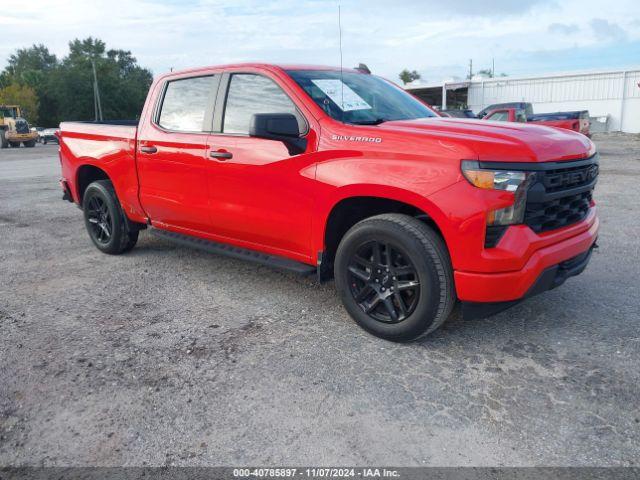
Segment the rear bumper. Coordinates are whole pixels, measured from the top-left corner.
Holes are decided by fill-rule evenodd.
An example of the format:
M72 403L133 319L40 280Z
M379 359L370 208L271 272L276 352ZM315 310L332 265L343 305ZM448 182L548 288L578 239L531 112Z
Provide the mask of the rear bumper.
M454 271L454 275L458 297L462 302L483 303L510 302L517 301L533 294L535 284L542 278L553 275L547 272L554 270L563 272L564 277L560 283L569 277L580 273L584 268L580 270L572 269L575 273L568 275L564 270L563 266L591 250L596 241L599 225L597 217L593 216L588 223L589 227L578 234L539 249L531 254L522 269L497 273ZM542 287L535 287L535 292L540 293ZM589 257L585 257L585 267Z

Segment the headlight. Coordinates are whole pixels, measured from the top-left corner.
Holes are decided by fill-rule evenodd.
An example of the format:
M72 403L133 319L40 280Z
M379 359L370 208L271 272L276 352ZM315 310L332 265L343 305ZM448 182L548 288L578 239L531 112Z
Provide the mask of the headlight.
M474 186L483 189L500 190L514 193L514 203L508 207L488 212L487 219L487 225L509 225L523 223L526 200L527 190L534 178L535 174L531 172L490 169L480 167L479 162L473 161L463 161L461 166L462 172L466 179Z

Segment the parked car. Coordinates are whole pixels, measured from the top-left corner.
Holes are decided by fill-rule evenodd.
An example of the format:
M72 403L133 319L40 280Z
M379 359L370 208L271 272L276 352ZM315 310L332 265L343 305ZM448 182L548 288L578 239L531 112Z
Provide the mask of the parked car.
M589 110L558 112L543 114L535 114L527 118L527 121L562 128L573 130L581 133L589 137L591 136L590 129L591 126Z
M478 118L473 111L469 109L447 109L445 110L441 110L441 113L446 114L445 116L456 118Z
M546 116L543 114L532 120L526 114L524 110L512 108L501 108L488 112L483 118L483 120L502 121L519 122L523 123L527 122L571 130L581 133L589 137L589 128L588 111L585 123L583 118L579 119L568 118L572 112L566 112L562 115L555 114Z
M146 229L173 242L315 276L322 282L333 277L344 307L361 327L382 338L400 342L424 336L442 325L458 301L466 318L477 318L501 311L530 296L554 288L585 269L596 243L599 225L592 195L598 175L598 157L594 144L585 136L566 130L440 117L405 91L388 81L361 71L322 67L240 64L168 73L155 79L138 122L99 123L63 122L59 128L62 197L81 206L89 237L101 252L121 255L135 247L140 231Z
M503 109L498 109L488 112L483 118L483 120L500 121L527 123L527 117L525 111L520 109L512 108L501 108Z
M512 109L517 112L524 112L527 122L541 124L576 131L590 138L590 123L588 110L546 113L542 114L534 114L532 104L527 102L510 102L491 105L482 110L478 115L478 118L485 119L491 113L502 112ZM494 118L494 120L499 120L502 114Z
M40 134L41 142L46 145L48 143L58 143L58 138L56 135L57 128L46 128L48 129L43 129L42 133Z
M41 143L42 139L42 134L45 129L42 127L32 127L31 130L37 133L38 136L36 140L37 143Z
M477 118L482 119L489 113L499 109L507 109L511 108L524 111L526 116L528 117L533 115L533 107L531 103L527 102L508 102L506 103L492 104L482 110L477 114Z

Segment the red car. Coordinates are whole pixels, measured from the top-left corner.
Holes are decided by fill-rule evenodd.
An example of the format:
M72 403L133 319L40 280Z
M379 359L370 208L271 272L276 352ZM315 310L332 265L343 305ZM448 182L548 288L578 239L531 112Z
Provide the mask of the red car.
M333 277L347 312L366 330L386 339L401 341L421 337L442 325L458 301L469 318L493 314L529 296L553 288L585 269L596 240L599 225L592 196L598 173L598 156L591 140L575 132L525 124L443 118L393 83L361 71L322 67L240 64L169 73L154 81L139 121L128 124L61 123L59 135L63 196L81 206L89 236L99 250L113 255L132 250L142 229L183 244L317 276L321 282Z
M538 125L544 125L576 131L590 138L590 124L588 111L563 112L559 112L547 114L535 114L528 115L526 110L512 107L503 107L490 110L481 117L484 120L534 123Z

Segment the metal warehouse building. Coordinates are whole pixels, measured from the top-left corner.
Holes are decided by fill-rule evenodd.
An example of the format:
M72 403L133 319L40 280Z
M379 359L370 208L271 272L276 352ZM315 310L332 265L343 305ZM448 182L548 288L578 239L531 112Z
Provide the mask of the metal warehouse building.
M506 77L475 80L464 82L447 82L437 85L408 85L407 90L429 103L447 108L461 108L466 106L476 112L492 104L507 102L532 102L535 113L547 113L556 111L589 110L592 121L592 130L619 131L634 133L640 133L640 68L639 69L592 72L516 78Z

